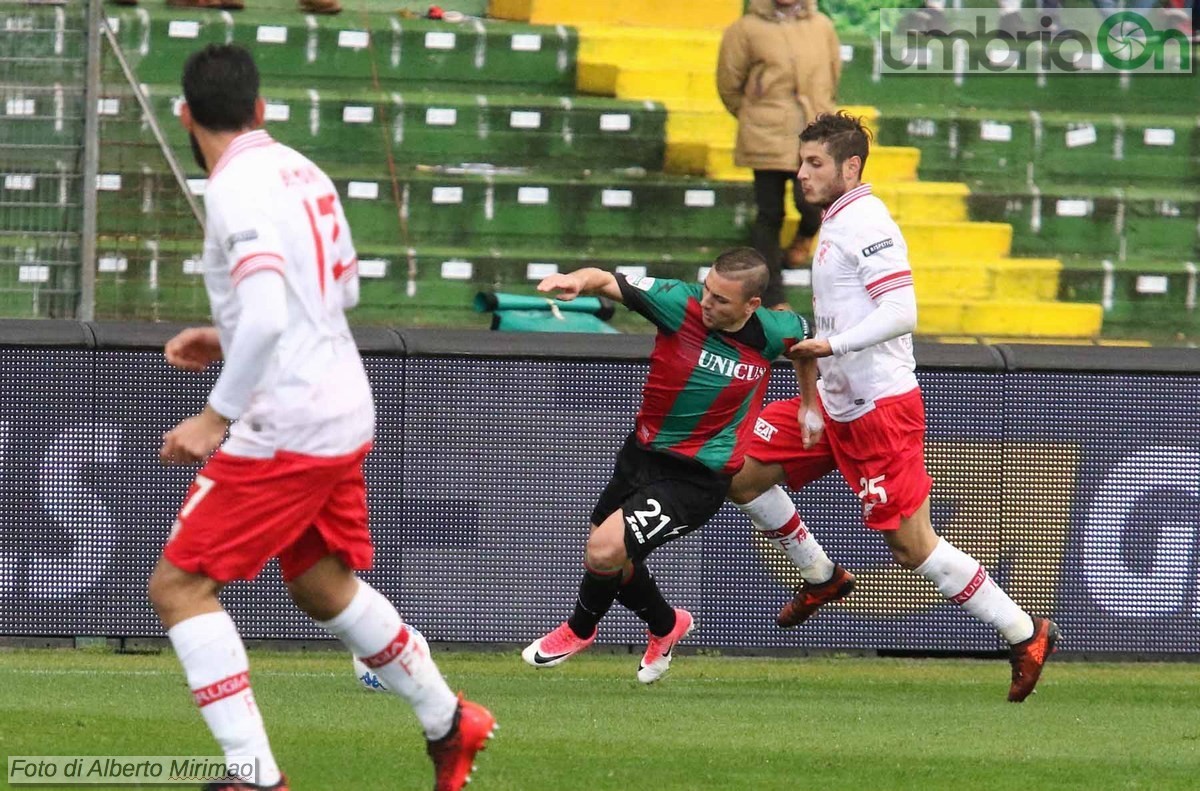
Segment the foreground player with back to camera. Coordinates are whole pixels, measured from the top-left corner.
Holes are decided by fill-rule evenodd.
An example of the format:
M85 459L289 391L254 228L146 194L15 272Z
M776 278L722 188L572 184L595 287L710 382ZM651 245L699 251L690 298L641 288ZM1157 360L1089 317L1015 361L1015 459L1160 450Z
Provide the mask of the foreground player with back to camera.
M820 368L819 399L811 402L805 397L769 404L759 417L745 466L732 483L730 497L750 518L757 529L788 556L805 581L776 620L785 629L805 622L821 605L844 598L854 588L854 575L832 562L800 518L781 482L796 490L837 468L862 501L864 523L881 534L899 565L928 579L943 595L998 631L1010 645L1012 674L1008 700L1019 703L1032 693L1060 634L1052 620L1027 614L997 585L980 563L934 533L930 515L931 480L924 463L925 412L915 373L911 334L916 325L916 301L905 241L884 204L860 181L869 151L869 137L859 119L840 113L821 115L802 132L800 180L806 200L825 208L819 247L811 269L816 337L793 346L789 355L817 359ZM806 440L795 416L801 408L812 426L824 422L824 432Z
M568 620L527 647L521 654L526 662L538 668L557 666L595 641L599 622L617 600L648 625L649 643L638 669L638 681L651 684L668 671L674 646L695 627L692 614L667 604L645 562L651 551L704 525L723 504L732 475L741 467L744 450L767 386L771 362L792 344L809 336L808 323L794 313L761 308L761 296L770 276L765 260L754 250L743 248L721 253L701 284L645 277L624 277L593 268L545 278L537 288L567 301L581 294L599 294L620 302L649 319L658 329L634 430L618 454L615 471L591 515L591 532L586 545L583 577L574 611ZM816 367L809 361L795 364L802 391L815 398Z
M424 729L436 774L435 791L458 791L467 782L474 757L495 729L489 711L452 693L433 661L424 637L404 621L386 598L354 574L372 563L363 464L375 431L371 388L343 312L358 302L357 259L340 202L331 180L305 156L274 141L261 128L265 104L258 94L259 74L250 53L237 45L210 46L190 56L182 72L185 103L180 114L199 164L207 173L204 275L215 327L186 329L165 345L168 363L194 372L223 357L225 364L202 412L166 432L160 454L164 464L207 462L196 476L149 583L149 596L185 671L196 704L227 757L255 757L258 776L212 783L211 790L288 788L275 760L249 684L247 655L237 629L216 596L227 582L254 577L276 556L290 596L298 606L343 643L412 706Z

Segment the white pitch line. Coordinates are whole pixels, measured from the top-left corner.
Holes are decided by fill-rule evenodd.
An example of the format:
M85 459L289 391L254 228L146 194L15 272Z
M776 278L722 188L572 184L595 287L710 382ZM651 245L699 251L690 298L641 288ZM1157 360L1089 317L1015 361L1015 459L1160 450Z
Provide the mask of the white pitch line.
M0 667L0 674L51 676L65 675L84 676L182 676L182 670L120 670L98 669L47 669L43 668L25 669ZM294 672L275 670L255 670L252 665L250 673L254 676L326 677L351 676L350 670L345 674L334 672L298 671Z

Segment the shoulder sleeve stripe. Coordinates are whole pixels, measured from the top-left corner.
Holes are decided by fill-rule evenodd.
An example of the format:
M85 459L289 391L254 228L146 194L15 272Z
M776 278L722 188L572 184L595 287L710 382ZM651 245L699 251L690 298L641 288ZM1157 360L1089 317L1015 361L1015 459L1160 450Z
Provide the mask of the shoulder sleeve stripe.
M866 284L866 290L871 291L895 279L902 278L907 278L911 281L912 270L901 270L881 277L870 283Z
M283 257L279 254L267 252L256 252L248 255L239 260L231 269L231 276L237 276L244 266L254 266L258 261L262 260L273 261L281 270L284 263Z
M262 271L276 271L281 276L285 275L281 264L270 260L266 260L258 263L250 264L240 269L231 279L235 286L247 277Z
M876 299L881 296L887 293L904 288L910 288L914 286L911 276L899 279L891 280L875 288L868 290L868 294L872 299Z

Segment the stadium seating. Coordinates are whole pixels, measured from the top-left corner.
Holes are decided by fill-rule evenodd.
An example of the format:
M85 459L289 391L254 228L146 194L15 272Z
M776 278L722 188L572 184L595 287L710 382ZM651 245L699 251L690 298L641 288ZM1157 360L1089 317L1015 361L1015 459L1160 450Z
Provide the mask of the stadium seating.
M943 182L917 182L922 150L915 145L875 146L866 171L877 192L888 202L908 239L921 303L919 331L925 334L1022 335L1089 337L1099 333L1102 314L1099 305L1057 303L1060 263L1040 258L1026 261L1010 258L1013 237L1005 216L997 223L969 222L969 190L955 174ZM715 92L714 70L723 24L699 31L666 27L668 15L653 15L648 27L608 24L603 20L580 21L579 84L581 91L629 99L661 101L668 111L666 167L670 172L702 175L724 181L749 181L750 171L734 166L732 152L736 124L722 106ZM846 44L840 51L849 81L874 57L874 49ZM874 106L852 106L847 109L865 118L877 132L884 118ZM786 244L794 234L797 218L790 206L781 241ZM853 87L844 83L847 95ZM856 78L871 80L872 74Z
M693 280L719 248L746 242L755 209L747 171L732 166L733 121L716 99L711 78L721 28L740 13L741 1L576 3L563 0L491 0L490 13L507 21L469 17L458 23L412 18L370 1L367 10L327 19L255 8L237 13L107 6L110 23L196 196L205 188L177 122L182 59L203 42L238 41L253 45L263 73L270 133L317 159L339 186L363 261L364 301L359 318L403 324L472 324L471 297L482 288L527 289L546 272L589 264ZM869 41L843 45L843 98L879 135L866 173L906 232L921 300L921 333L942 336L1093 338L1111 326L1124 335L1139 321L1194 327L1198 163L1195 82L1085 76L1066 86L1051 78L888 76L881 88ZM198 227L114 61L106 57L101 95L99 315L160 318L202 316L206 307L197 275ZM0 240L0 255L20 259L23 232L63 221L62 192L75 184L59 167L83 123L61 86L79 77L60 65L58 72L29 70L21 95L7 94L8 107L34 116L41 145L17 149L5 189L25 192ZM792 303L807 309L808 271L787 271ZM13 36L8 46L36 53L54 41ZM1064 111L1068 95L1087 101L1087 113ZM481 14L484 0L442 4Z

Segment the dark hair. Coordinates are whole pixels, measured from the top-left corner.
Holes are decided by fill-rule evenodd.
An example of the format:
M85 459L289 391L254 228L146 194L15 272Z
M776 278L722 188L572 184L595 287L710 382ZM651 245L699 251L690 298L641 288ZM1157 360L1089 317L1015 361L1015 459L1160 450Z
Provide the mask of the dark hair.
M724 251L716 259L712 268L721 276L741 281L744 295L747 300L757 297L761 297L768 284L770 275L766 259L756 250L745 246Z
M184 97L194 120L208 130L219 132L240 131L254 126L255 106L259 93L259 72L249 51L238 44L215 45L211 44L189 56L184 66L182 78Z
M861 162L860 173L865 170L872 135L862 122L862 118L853 116L843 111L832 114L826 113L820 114L800 133L800 142L820 142L824 144L838 169L848 159L855 156L859 157Z

